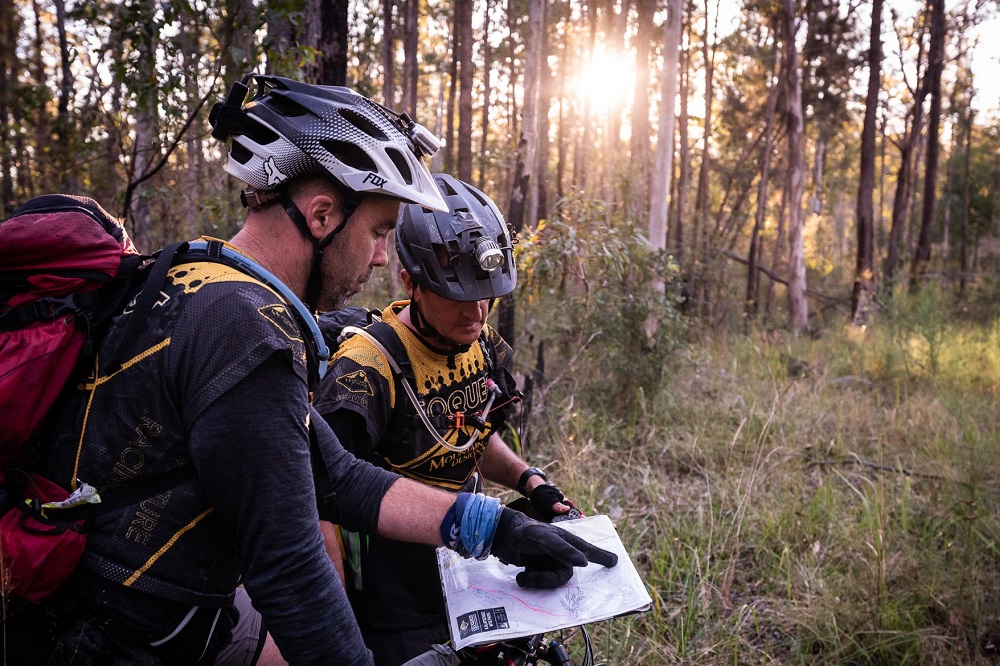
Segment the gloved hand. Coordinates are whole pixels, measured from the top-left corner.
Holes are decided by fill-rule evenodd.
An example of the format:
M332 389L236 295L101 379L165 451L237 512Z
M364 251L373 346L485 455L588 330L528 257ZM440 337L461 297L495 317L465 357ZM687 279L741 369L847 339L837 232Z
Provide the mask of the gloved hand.
M546 522L552 522L554 517L565 514L556 511L553 507L557 504L562 503L570 510L574 508L573 504L567 500L560 490L555 486L549 483L544 483L539 485L531 492L529 499L532 506Z
M582 567L592 562L608 567L616 566L618 558L616 554L602 549L560 528L533 520L521 513L504 507L493 539L491 553L506 564L525 567L524 571L517 573L516 580L519 586L549 589L558 587L569 581L572 576L574 567Z

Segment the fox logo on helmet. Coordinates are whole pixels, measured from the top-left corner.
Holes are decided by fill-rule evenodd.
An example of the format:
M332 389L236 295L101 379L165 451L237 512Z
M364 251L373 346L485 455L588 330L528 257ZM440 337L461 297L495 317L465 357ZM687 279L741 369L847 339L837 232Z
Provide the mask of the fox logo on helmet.
M279 184L287 179L287 175L280 171L276 164L274 156L270 156L263 162L263 166L267 180L267 184L269 187Z

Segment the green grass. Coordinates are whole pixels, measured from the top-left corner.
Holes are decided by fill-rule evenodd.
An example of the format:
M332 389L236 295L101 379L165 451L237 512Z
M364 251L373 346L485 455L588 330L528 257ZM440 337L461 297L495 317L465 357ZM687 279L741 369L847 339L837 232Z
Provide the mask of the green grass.
M586 375L586 366L575 367L573 381L550 386L536 404L526 455L532 463L550 466L552 479L587 511L611 514L655 602L651 612L590 627L599 660L614 664L990 664L1000 659L1000 319L971 323L937 310L932 302L907 302L864 330L827 331L818 339L802 339L771 332L741 336L717 330L689 331L687 342L664 355L663 381L625 396L600 389L605 383L622 386L620 378ZM624 357L617 372L630 372Z

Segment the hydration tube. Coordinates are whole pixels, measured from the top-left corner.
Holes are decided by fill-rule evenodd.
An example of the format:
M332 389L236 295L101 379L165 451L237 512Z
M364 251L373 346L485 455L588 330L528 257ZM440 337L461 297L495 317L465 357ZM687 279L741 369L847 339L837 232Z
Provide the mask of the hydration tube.
M453 445L442 438L428 418L421 406L414 390L393 357L378 340L364 329L353 326L346 326L342 331L340 337L341 341L353 334L361 335L383 354L396 376L398 376L406 394L413 405L426 428L434 437L438 444L453 452L464 452L474 444L483 433L477 428L473 427L473 432L469 439L462 445ZM487 380L487 385L490 390L490 397L482 411L484 415L488 415L499 389L492 380Z

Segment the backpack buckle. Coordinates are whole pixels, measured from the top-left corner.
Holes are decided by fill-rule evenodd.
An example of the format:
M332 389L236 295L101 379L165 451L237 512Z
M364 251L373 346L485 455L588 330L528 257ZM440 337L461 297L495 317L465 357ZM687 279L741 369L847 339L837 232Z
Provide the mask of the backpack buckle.
M73 293L62 297L52 297L40 299L34 302L32 310L35 318L39 321L52 321L66 314L75 314L80 311L74 300Z

